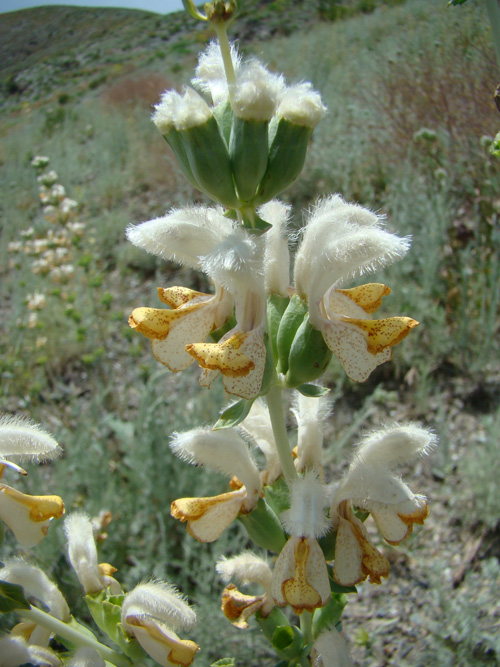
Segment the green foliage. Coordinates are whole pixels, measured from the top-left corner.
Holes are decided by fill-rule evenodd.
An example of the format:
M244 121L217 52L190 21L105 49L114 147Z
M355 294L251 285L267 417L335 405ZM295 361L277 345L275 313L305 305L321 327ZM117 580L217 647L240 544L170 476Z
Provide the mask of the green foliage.
M23 588L18 585L3 581L0 581L0 613L7 613L19 609L30 609L30 605L25 597Z

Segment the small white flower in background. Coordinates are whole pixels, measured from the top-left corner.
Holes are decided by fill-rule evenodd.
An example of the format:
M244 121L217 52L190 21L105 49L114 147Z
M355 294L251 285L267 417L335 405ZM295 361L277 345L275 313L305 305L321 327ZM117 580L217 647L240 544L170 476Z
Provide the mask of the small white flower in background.
M68 555L72 566L86 594L95 594L108 587L113 595L122 594L120 584L111 576L117 569L106 563L98 564L97 552L91 519L86 515L78 512L70 515L65 519L64 528L68 544Z
M223 557L217 562L216 569L221 578L227 584L222 596L222 609L225 615L237 628L248 628L248 618L259 610L262 617L266 618L275 606L272 594L272 571L267 561L251 552L245 552L230 558ZM241 593L235 585L228 583L233 579L237 579L242 585L258 584L264 589L264 593L260 595L248 595Z
M61 593L55 584L51 582L45 573L37 567L28 563L21 559L8 559L0 570L0 580L22 586L26 597L30 600L35 599L40 602L50 615L65 623L70 621L70 612L67 604ZM51 631L33 622L26 622L16 626L16 633L21 635L31 644L47 647L51 635Z
M35 292L32 294L27 295L27 305L28 309L33 311L38 310L42 310L46 305L46 295L40 292Z
M317 539L327 533L330 527L325 511L328 504L326 487L318 479L313 471L293 481L290 488L291 507L282 514L283 525L287 533L291 535L277 559L273 571L272 594L277 605L282 606L289 604L298 615L305 610L312 611L327 604L331 595L328 573L324 555Z
M414 523L423 524L429 512L424 496L413 493L396 472L398 467L428 453L436 445L436 437L426 429L412 424L387 427L366 436L357 448L354 458L344 478L335 490L330 513L334 528L337 532L333 575L336 581L343 585L353 585L370 577L371 583L380 583L380 579L389 575L389 562L370 542L364 525L353 511L354 507L370 512L380 533L389 544L396 545L411 534Z
M216 430L198 428L187 432L174 434L170 447L176 456L193 464L206 466L228 476L237 478L231 481L236 490L213 497L203 498L183 498L175 500L171 507L171 515L183 522L187 521L188 532L200 542L211 542L217 539L221 534L236 518L240 512L250 512L256 505L260 496L261 484L259 472L249 452L247 445L234 429Z
M333 628L322 633L316 640L313 645L311 653L312 663L312 667L353 667L353 663L344 639L340 633L334 628Z
M197 644L189 640L180 639L177 633L182 630L189 631L197 621L196 614L176 588L165 582L152 582L139 585L126 595L122 605L122 623L125 631L135 637L145 651L162 667L168 667L173 664L188 667L192 662L196 653L199 649Z
M404 256L409 248L409 239L399 237L384 230L379 217L370 211L359 206L346 203L338 194L320 201L312 211L305 228L302 241L297 252L294 272L296 285L299 296L307 301L311 325L321 332L327 345L340 360L348 376L355 381L364 381L376 367L392 358L392 347L401 341L418 322L408 317L394 317L377 320L368 319L380 307L382 298L391 292L385 285L373 283L350 289L339 289L343 283L355 277L390 264Z
M58 656L54 652L47 648L28 644L21 636L13 635L0 636L0 663L1 667L19 667L26 664L43 667L58 667L62 664Z
M14 533L20 544L27 548L39 543L47 533L51 518L60 518L64 513L64 504L59 496L33 496L24 494L5 484L0 482L0 519L4 521ZM11 468L22 474L27 474L17 463L18 460L29 460L41 462L60 456L61 449L55 439L28 419L3 415L0 419L0 479L3 475L5 468Z

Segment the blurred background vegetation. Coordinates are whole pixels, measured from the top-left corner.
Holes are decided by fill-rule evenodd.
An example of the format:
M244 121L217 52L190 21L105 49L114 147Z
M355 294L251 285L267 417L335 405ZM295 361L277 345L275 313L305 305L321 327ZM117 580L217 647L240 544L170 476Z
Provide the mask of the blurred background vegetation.
M235 653L239 665L274 664L256 630L237 632L216 612L221 586L214 573L213 558L248 546L244 531L232 530L212 546L195 543L169 515L170 502L178 497L223 492L225 481L175 460L167 448L172 431L212 422L224 401L223 390L199 391L196 368L175 376L155 363L146 340L130 331L126 317L135 306L156 304L156 286L181 283L207 289L202 277L146 256L128 245L123 234L127 225L164 214L171 207L203 198L182 180L168 147L150 121L151 109L163 90L189 82L198 53L212 36L182 13L162 16L133 11L46 7L3 15L0 30L2 128L0 138L1 284L1 411L27 414L54 433L66 451L62 461L31 469L24 488L32 493L51 492L63 496L68 510L83 508L93 516L106 509L114 515L102 545L102 559L119 567L119 579L129 585L152 574L173 580L198 607L202 618L196 639L205 648L196 665ZM310 80L321 93L330 112L314 134L304 174L283 198L294 205L294 226L300 227L303 213L320 196L334 191L386 215L390 229L413 238L410 256L374 278L392 286L385 314L414 316L422 325L395 352L393 363L384 365L363 386L350 383L334 360L326 378L337 401L327 436L327 460L337 475L346 463L355 438L365 427L396 419L413 419L434 427L442 441L438 452L414 471L413 486L430 497L433 515L411 543L411 552L394 550L392 599L419 597L410 610L393 612L400 624L377 620L386 584L347 631L361 629L352 648L358 664L429 666L500 664L498 593L500 544L497 530L500 518L498 434L500 426L499 288L500 236L499 161L488 153L500 121L492 96L500 78L483 4L474 0L459 8L447 8L444 0L267 1L247 0L233 31L245 56L257 56L292 82ZM32 158L46 154L69 198L77 202L73 219L85 223L84 235L68 234L66 258L74 270L62 280L32 270L37 255L24 250L26 239L46 239L67 223L50 223L44 218ZM69 599L76 601L80 593L67 567L61 526L54 526L34 555L62 582ZM35 293L45 296L43 307L32 307ZM7 537L6 548L12 553L17 545Z

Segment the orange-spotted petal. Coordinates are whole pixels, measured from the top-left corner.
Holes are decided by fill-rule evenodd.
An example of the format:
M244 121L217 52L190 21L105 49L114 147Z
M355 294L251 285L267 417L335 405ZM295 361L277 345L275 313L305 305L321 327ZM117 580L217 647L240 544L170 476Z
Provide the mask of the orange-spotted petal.
M379 283L370 283L348 289L336 289L335 292L342 294L350 299L364 310L364 312L370 314L375 312L380 308L383 297L391 293L391 289L386 285Z
M377 320L369 320L349 318L343 318L344 321L361 329L367 336L367 348L370 353L374 355L384 351L386 348L393 347L406 337L412 329L418 325L417 321L408 317L393 317Z
M183 286L175 286L168 288L157 288L159 300L174 309L184 305L193 299L202 297L211 298L212 295L199 292Z
M212 497L196 498L183 498L174 501L171 506L171 515L182 522L187 522L187 529L189 534L200 542L214 542L222 533L236 518L241 510L244 501L246 497L246 488Z
M255 366L254 362L240 350L244 342L247 334L242 332L237 332L222 343L200 343L190 344L186 346L186 351L196 359L201 367L211 370L218 370L224 375L231 377L239 377L247 375Z

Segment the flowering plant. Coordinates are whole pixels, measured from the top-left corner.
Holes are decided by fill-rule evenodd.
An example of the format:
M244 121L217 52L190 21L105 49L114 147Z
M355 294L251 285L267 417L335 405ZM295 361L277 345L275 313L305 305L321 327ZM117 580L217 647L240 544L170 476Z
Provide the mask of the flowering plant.
M429 514L425 497L412 492L397 472L400 466L428 453L436 442L433 434L416 424L392 424L368 434L355 449L346 475L337 480L323 463L324 425L331 410L327 387L319 382L335 355L349 378L363 383L380 364L390 361L394 348L418 323L408 316L374 318L390 288L374 281L350 287L350 282L404 257L411 243L386 229L383 217L333 194L319 199L306 214L300 234L290 231L290 207L278 198L300 176L312 132L327 112L319 93L308 83L290 85L255 59L245 61L227 39L227 28L237 13L236 1L213 0L202 13L188 0L184 1L190 13L214 26L218 38L200 56L191 88L165 92L152 119L172 150L186 179L214 203L171 209L166 215L127 229L128 239L136 246L159 257L205 273L214 289L206 294L184 286L158 287L158 298L164 307L139 306L130 314L129 326L150 340L155 360L177 373L196 363L201 367L200 386L209 388L220 377L230 401L214 423L172 434L171 453L191 464L212 469L230 478L228 490L218 496L179 498L171 502L171 515L186 524L188 533L199 542L213 542L236 520L240 520L258 551L225 556L215 565L224 585L221 610L231 623L244 631L254 619L277 653L280 667L296 665L322 667L351 664L340 621L348 595L364 580L379 585L389 574L389 561L374 544L364 522L371 516L386 542L396 546ZM140 664L148 656L160 665L191 665L200 647L176 633L190 632L197 615L178 591L166 582L149 581L124 594L111 565L98 563L91 521L81 513L70 515L65 522L69 559L84 590L89 611L98 627L117 647L112 650L84 633L52 582L36 567L21 561L6 562L0 576L6 584L24 587L24 595L11 593L30 627L3 639L5 650L41 664L59 664L48 644L52 632L79 650L64 656L65 665ZM282 391L293 391L292 412L297 424L296 448L290 445ZM25 596L42 601L48 613L28 604ZM241 592L239 586L259 585L259 594ZM252 447L261 450L263 465L252 455ZM298 242L291 273L290 247ZM2 496L14 498L6 486ZM215 664L234 664L230 659Z

